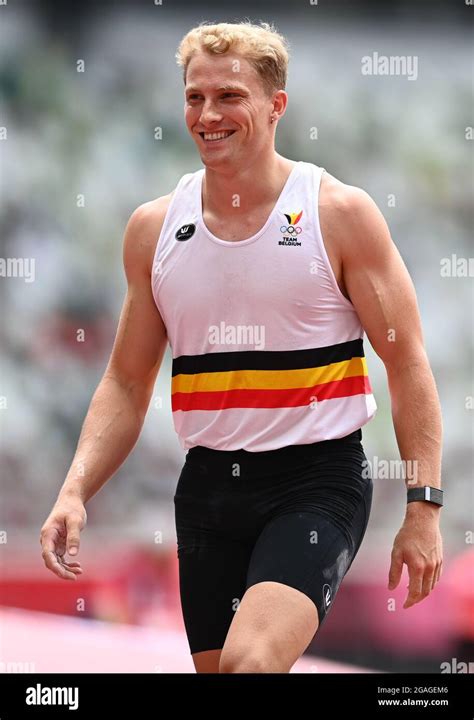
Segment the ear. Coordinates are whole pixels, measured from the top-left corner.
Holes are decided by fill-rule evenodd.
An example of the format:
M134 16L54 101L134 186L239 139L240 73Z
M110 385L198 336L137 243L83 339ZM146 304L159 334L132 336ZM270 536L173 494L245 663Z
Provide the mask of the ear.
M280 119L284 114L286 110L288 103L288 94L283 90L277 90L273 96L272 103L273 107L272 111L272 115L274 115L276 120Z

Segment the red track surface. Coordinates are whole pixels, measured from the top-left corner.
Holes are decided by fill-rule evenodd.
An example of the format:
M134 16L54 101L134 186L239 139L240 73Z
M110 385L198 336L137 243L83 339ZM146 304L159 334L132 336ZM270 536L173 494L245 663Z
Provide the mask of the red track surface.
M102 622L8 608L0 608L0 672L7 672L88 673L193 673L194 668L184 633L164 627L140 627ZM331 662L315 657L303 657L295 665L291 672L308 673L349 673L368 672L363 669Z

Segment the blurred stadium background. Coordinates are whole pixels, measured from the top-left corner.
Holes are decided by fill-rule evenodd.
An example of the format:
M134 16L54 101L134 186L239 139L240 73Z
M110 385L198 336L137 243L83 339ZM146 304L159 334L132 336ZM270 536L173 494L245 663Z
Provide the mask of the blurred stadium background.
M136 205L171 191L182 174L202 167L182 120L184 86L173 56L183 34L200 21L264 20L274 22L290 41L289 109L277 131L277 150L285 156L317 163L341 180L367 189L383 212L417 289L428 352L439 390L444 415L444 482L447 502L442 518L446 562L442 582L425 602L404 612L405 581L394 593L386 589L392 542L403 518L405 501L403 480L374 476L375 494L367 536L327 620L296 670L314 672L366 669L439 673L441 662L471 659L474 640L472 355L473 277L441 276L441 259L473 255L472 54L468 24L474 10L462 1L452 4L395 2L269 3L231 3L135 2L32 3L20 0L1 6L0 74L2 131L1 258L35 258L35 280L1 276L1 359L0 669L4 671L192 671L179 605L173 494L184 456L173 431L170 403L170 354L168 348L140 441L122 468L87 505L88 519L79 557L86 572L78 583L60 582L42 566L38 534L68 470L88 404L108 360L125 288L121 243L126 221ZM384 366L365 340L369 368L379 409L375 419L363 429L363 444L369 460L398 459ZM418 78L363 76L360 58L373 54L418 56Z

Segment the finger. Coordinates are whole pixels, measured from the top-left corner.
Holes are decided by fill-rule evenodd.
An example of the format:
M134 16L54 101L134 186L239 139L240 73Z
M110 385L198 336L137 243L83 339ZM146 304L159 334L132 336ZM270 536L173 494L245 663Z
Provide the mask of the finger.
M58 531L56 528L49 528L42 536L42 555L46 565L49 569L53 569L53 565L56 559Z
M61 564L67 568L69 570L74 571L78 570L78 571L82 572L82 568L80 563L76 562L72 563L71 562L67 562L64 560L60 558L59 560Z
M77 575L77 574L81 574L84 572L83 571L82 567L78 566L74 566L72 567L67 564L64 563L63 566L64 567L70 572L72 572Z
M49 527L43 533L42 531L41 540L43 549L42 552L43 559L46 567L59 577L63 579L76 579L76 574L63 567L59 561L57 551L58 546L62 547L61 537L58 528L54 527Z
M62 556L57 553L55 554L58 556L58 560L63 564L68 566L69 567L81 567L81 563L80 561L72 560L66 560L66 556Z
M46 567L59 577L65 579L76 579L76 575L72 572L66 569L59 561L55 553L51 550L43 551L43 557Z
M439 561L436 565L433 575L432 585L431 590L433 590L435 586L439 579L440 570L440 566L441 564Z
M419 566L408 565L409 575L409 592L404 604L403 607L407 608L420 601L422 592L423 574L423 568Z
M83 572L82 568L64 568L69 574L71 573L75 575L76 576L83 574Z
M55 550L58 541L59 535L59 530L55 527L49 527L41 533L40 540L43 550Z
M436 574L436 581L434 582L438 582L440 580L442 573L443 565L443 561L442 559L439 563Z
M401 576L403 567L403 563L402 556L396 553L392 553L391 564L389 575L388 589L395 589L398 585L400 581Z
M80 529L81 531L80 523L75 516L67 516L66 519L67 541L67 552L71 555L75 555L79 552L80 540Z
M422 594L423 598L427 597L430 593L434 585L436 572L436 565L432 566L427 566L424 573L422 587Z
M56 553L61 556L65 555L66 549L66 540L65 536L60 533L59 532L56 542Z

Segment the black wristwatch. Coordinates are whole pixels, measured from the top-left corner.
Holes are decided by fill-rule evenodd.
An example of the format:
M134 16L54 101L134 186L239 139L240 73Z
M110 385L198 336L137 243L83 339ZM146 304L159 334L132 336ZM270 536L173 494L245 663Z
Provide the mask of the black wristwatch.
M430 502L439 506L443 506L443 492L441 489L429 486L425 486L421 487L411 488L407 490L407 503L415 501L425 501Z

